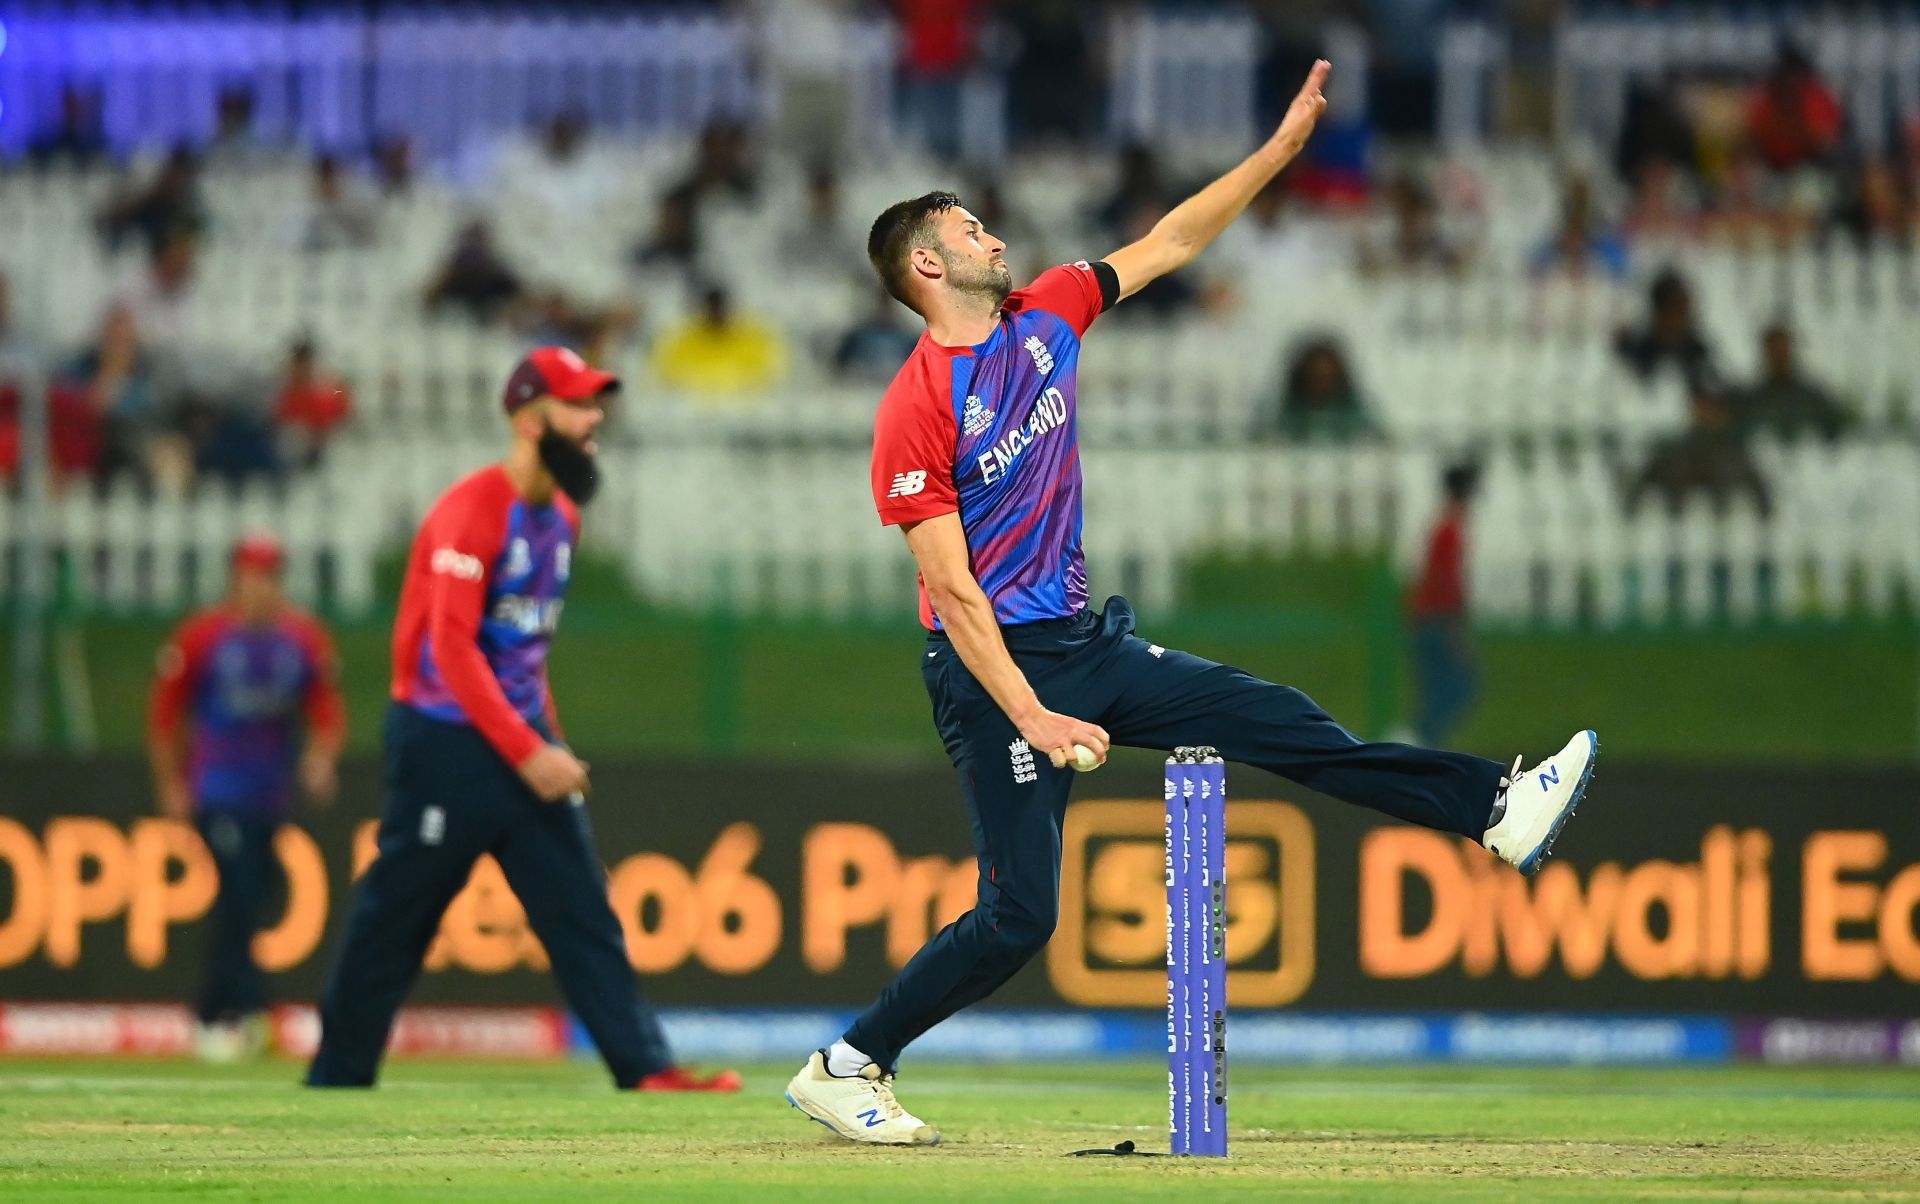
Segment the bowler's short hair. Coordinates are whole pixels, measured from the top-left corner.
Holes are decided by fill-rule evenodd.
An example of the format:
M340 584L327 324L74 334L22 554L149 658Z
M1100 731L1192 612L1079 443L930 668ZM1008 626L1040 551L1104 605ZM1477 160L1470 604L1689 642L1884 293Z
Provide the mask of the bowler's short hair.
M891 205L875 221L870 232L867 249L870 261L880 280L890 295L916 312L921 312L907 292L910 251L920 247L937 249L939 245L936 223L939 215L961 204L959 197L951 192L936 191Z

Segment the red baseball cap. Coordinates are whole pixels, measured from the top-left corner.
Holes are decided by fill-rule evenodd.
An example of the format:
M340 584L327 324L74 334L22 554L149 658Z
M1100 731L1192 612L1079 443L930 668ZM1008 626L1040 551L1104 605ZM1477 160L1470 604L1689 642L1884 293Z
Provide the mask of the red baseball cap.
M235 545L232 555L232 565L234 569L252 569L277 573L282 569L284 561L284 550L279 540L270 534L256 533L242 537Z
M619 388L619 379L611 373L591 368L577 353L566 347L548 346L534 349L522 359L509 377L503 398L504 410L509 413L543 396L550 396L569 404L584 404L598 399L602 394Z

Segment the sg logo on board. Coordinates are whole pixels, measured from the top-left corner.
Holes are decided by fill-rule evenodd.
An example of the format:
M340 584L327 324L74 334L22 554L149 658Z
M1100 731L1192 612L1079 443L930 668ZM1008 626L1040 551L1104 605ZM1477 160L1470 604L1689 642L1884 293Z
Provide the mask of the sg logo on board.
M1060 923L1046 953L1050 978L1059 995L1072 1003L1099 1006L1155 1006L1166 998L1166 896L1164 857L1164 802L1096 799L1069 807L1064 825ZM1238 800L1228 803L1226 849L1228 1002L1242 1006L1281 1006L1305 993L1314 975L1314 842L1312 825L1297 807L1283 802Z

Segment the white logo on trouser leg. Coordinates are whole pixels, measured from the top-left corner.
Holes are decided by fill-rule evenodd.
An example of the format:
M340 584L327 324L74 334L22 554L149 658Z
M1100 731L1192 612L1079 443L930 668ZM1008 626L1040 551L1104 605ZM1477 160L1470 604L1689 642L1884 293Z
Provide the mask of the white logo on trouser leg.
M1023 738L1010 742L1010 760L1015 782L1024 784L1037 781L1037 773L1034 756L1027 740Z
M421 843L428 845L441 845L445 832L445 814L443 808L436 806L427 806L422 812L419 833Z

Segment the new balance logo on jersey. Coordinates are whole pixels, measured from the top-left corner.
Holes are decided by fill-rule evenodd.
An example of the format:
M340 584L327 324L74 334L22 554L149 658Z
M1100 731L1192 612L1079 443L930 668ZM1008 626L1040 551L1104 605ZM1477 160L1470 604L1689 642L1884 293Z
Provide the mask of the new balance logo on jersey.
M911 496L922 492L925 487L927 473L924 469L895 474L887 497L894 498Z
M1032 357L1038 371L1043 375L1049 374L1054 370L1055 362L1049 348L1036 334L1028 337L1023 345Z

